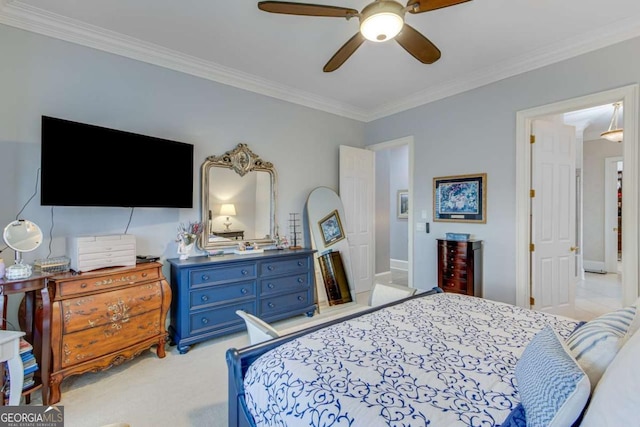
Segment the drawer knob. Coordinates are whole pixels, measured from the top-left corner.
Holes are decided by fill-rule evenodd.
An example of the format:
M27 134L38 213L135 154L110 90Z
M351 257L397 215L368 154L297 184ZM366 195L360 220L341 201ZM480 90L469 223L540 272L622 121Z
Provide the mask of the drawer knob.
M274 269L274 267L270 265L266 268L270 271L273 271Z
M204 324L207 324L209 321L209 319L207 318L202 318L201 322Z
M298 266L302 266L305 264L301 261L298 261Z
M274 308L275 306L276 305L271 302L269 302L268 305L270 308Z
M299 278L297 279L298 283L302 283L305 281L301 278Z
M81 285L81 289L82 287L83 289L87 287L88 286L87 283L82 283Z
M269 287L267 288L273 289L274 287L273 283L269 283L267 286Z
M207 299L209 299L207 295L203 295L201 298L202 301L205 302L209 300Z
M303 296L299 296L296 298L300 301L303 301L304 299L304 297Z
M202 275L202 279L203 281L207 281L209 280L209 276L207 275Z
M148 273L144 272L143 274L142 272L142 277L147 277L148 275Z
M241 274L243 275L247 275L248 273L248 271L243 269L242 271L241 269Z
M245 288L242 288L241 291L242 294L247 294L248 292L249 291Z
M454 277L454 273L452 273L451 272L450 277Z

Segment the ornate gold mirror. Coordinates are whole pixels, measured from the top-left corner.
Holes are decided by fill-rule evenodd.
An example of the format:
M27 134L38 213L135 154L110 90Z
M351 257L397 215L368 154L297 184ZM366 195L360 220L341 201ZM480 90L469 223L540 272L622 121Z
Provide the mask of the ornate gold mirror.
M249 149L247 144L240 143L234 149L219 156L208 156L201 168L201 194L202 222L205 229L200 238L200 247L205 250L217 250L235 247L242 241L248 241L264 245L274 244L277 226L275 221L277 184L277 176L273 163L264 161Z

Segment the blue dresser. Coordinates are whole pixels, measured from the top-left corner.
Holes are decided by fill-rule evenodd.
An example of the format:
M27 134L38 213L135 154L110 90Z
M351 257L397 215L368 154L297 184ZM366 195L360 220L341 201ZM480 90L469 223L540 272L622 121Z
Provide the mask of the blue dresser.
M186 353L194 343L236 332L245 330L244 321L234 312L240 309L257 316L269 322L304 313L311 318L316 310L315 301L314 250L302 249L298 250L275 250L246 255L228 255L213 257L202 256L192 257L186 260L168 259L171 268L170 279L172 294L169 331L172 344L176 344L181 355Z

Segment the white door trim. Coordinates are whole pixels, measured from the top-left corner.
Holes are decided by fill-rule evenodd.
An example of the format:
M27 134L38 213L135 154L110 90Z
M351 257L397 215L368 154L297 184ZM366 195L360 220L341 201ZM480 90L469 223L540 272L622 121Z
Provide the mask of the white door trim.
M374 151L378 151L401 146L408 145L409 153L408 189L409 193L409 200L414 200L413 193L414 161L414 136L409 136L375 144L365 147ZM414 240L415 234L414 209L410 207L408 214L409 235L408 238L408 286L413 288L413 272Z
M639 259L638 208L638 168L640 163L638 156L638 106L639 84L634 84L607 91L520 111L516 115L516 184L515 188L516 212L516 304L523 307L529 307L530 290L529 285L530 278L529 241L530 219L529 214L531 185L530 181L531 163L529 140L532 120L538 117L578 110L623 100L624 106L623 111L624 123L624 142L623 153L625 164L625 184L623 188L623 228L625 235L623 242L623 253L629 262L623 263L622 279L623 295L623 305L630 305L638 298Z
M623 157L605 157L604 196L604 228L605 232L604 239L604 257L605 271L612 273L617 273L617 257L618 253L617 246L618 241L617 236L617 230L614 234L612 228L617 228L617 184L618 176L617 165L618 161L623 161Z

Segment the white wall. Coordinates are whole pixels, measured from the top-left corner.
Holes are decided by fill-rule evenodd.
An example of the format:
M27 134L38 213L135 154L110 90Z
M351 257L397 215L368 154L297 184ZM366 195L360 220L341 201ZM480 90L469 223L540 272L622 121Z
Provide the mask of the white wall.
M389 198L391 202L389 205L390 258L394 260L404 261L408 261L408 219L404 218L398 218L398 190L408 190L409 182L409 164L408 160L409 150L408 144L389 149L390 167L389 171L390 179Z
M375 186L376 190L375 201L375 274L390 272L390 211L389 207L393 202L390 193L390 150L380 150L375 152L375 158L376 162L375 167Z
M1 227L13 220L35 191L40 158L40 123L42 114L194 144L194 209L135 209L128 232L137 236L137 253L162 255L164 259L176 257L175 237L178 223L200 220L200 186L199 167L207 155L219 155L244 141L258 155L276 166L279 181L277 213L281 231L286 231L290 212L302 213L309 192L320 185L338 190L338 158L340 145L363 146L365 125L359 122L151 65L6 26L0 25L0 221ZM104 208L40 207L39 191L20 216L38 223L46 238L39 250L24 255L26 263L44 257L65 255L65 237L73 235L124 233L129 222L130 208ZM90 178L85 182L71 182L62 191L77 191L80 185L90 185ZM113 173L117 173L118 167L135 167L123 152L123 165L114 165ZM0 254L9 265L14 255L9 249Z
M484 297L515 304L515 134L516 112L523 110L635 83L640 79L640 37L507 79L470 91L368 123L366 129L366 145L374 144L410 135L414 136L415 146L414 200L411 208L416 216L426 209L432 222L432 177L484 172L488 174L487 224L478 224L431 222L431 234L416 233L414 248L414 287L430 288L436 285L436 239L449 231L467 232L484 241ZM613 69L611 63L622 64Z

